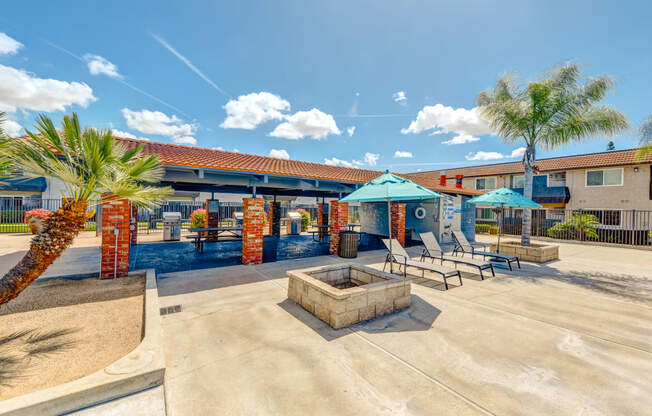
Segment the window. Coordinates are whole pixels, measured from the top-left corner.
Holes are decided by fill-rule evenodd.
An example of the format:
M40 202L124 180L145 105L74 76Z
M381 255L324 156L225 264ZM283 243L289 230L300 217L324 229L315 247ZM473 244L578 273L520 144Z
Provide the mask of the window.
M512 188L524 188L524 175L514 175L512 178Z
M481 190L491 190L496 189L496 177L489 177L485 178L477 178L476 181L476 189Z
M617 168L613 169L591 170L586 172L586 186L623 186L623 168Z
M476 217L477 219L481 219L490 220L495 218L491 208L476 208Z
M545 175L534 175L533 180L533 187L548 187L548 174ZM512 175L512 188L524 188L524 175Z
M550 173L548 179L548 186L552 187L561 186L566 186L566 172L558 172L554 173Z

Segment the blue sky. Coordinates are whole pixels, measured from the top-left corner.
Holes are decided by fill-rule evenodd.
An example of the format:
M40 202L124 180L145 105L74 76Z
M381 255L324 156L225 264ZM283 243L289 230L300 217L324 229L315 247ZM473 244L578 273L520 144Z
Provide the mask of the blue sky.
M636 146L636 126L652 112L652 71L650 5L644 2L556 1L462 1L450 2L416 1L132 1L11 2L4 5L0 21L0 108L9 112L10 131L32 126L37 112L46 112L56 119L75 110L85 125L108 128L156 141L184 143L264 155L272 154L293 159L408 172L473 164L519 160L518 145L508 145L489 133L473 109L476 93L493 86L499 76L509 70L519 73L524 80L533 79L553 65L571 60L582 65L585 75L613 75L617 85L605 102L623 111L635 128L613 139L618 149ZM605 150L607 139L601 138L551 152L540 150L538 156L543 157Z

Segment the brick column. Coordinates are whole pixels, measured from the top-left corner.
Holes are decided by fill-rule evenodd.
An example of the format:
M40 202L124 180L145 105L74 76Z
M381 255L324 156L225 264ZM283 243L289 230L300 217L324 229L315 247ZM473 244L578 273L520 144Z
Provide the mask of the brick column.
M329 227L330 235L330 248L329 250L330 254L337 254L339 245L339 237L341 231L346 230L348 223L348 202L332 201L330 204L329 219L330 229Z
M273 202L269 202L269 209L267 227L268 228L267 232L269 235L273 235L273 220L275 213L274 214L274 209Z
M391 230L393 238L397 239L401 245L401 246L405 247L405 227L406 203L391 203L391 222L392 230Z
M116 197L106 193L102 198L102 234L101 257L101 268L100 279L112 279L116 270L116 277L123 277L127 275L129 268L130 230L129 231L131 209L129 201L125 199L116 199ZM117 237L117 263L116 260L116 240L115 229L118 229L119 233Z
M137 245L138 221L138 208L135 204L131 204L130 227L130 245Z
M242 247L242 264L257 264L262 263L263 257L263 223L264 199L260 198L243 198L243 214Z

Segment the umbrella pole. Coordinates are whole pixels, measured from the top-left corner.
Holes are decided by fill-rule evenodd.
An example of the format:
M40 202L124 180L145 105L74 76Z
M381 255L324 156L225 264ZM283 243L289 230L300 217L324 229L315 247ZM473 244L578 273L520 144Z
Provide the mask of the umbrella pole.
M500 254L500 239L503 227L504 217L504 204L501 204L501 211L500 216L499 231L497 245L497 253Z
M392 243L392 239L391 218L391 203L389 198L387 198L388 216L388 223L389 241L389 245L390 267L390 273L393 274L393 264Z

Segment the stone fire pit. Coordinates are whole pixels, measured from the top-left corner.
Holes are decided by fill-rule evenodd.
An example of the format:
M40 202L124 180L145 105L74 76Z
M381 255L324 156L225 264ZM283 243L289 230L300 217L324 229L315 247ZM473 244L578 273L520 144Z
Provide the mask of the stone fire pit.
M398 279L393 275L366 266L350 264L338 264L291 271L286 272L289 278L288 291L289 298L320 319L336 329L344 327L398 310L408 307L410 303L411 286L409 280Z
M542 263L559 258L559 246L551 244L532 243L529 247L522 246L519 241L506 241L500 243L500 253L518 257L522 261L530 261L538 263ZM492 243L490 248L492 252L496 252L497 248L497 243Z

